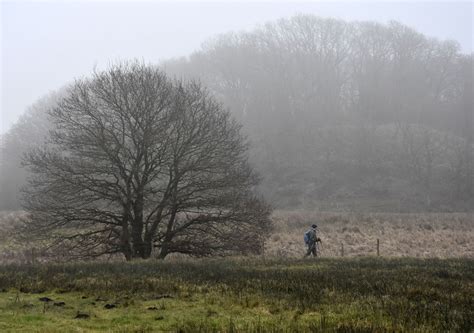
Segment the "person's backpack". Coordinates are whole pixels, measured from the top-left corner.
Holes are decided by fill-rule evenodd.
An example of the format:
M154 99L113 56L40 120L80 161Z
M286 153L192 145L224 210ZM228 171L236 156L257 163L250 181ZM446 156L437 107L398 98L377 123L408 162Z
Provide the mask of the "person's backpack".
M310 237L311 230L307 230L309 231L305 232L304 236L304 240L305 244L307 244L308 245L310 241L311 235Z

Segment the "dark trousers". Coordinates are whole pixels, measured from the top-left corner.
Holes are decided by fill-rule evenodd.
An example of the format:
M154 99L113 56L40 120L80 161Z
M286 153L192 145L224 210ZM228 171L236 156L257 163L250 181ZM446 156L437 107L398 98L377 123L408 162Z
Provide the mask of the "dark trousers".
M312 254L315 258L317 255L317 253L316 242L313 243L308 245L308 249L306 254L305 257L306 257Z

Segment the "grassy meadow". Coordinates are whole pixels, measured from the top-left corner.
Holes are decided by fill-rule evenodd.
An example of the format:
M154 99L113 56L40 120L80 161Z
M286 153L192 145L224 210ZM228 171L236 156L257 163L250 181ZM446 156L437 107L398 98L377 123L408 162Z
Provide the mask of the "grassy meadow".
M46 264L42 265L0 265L0 331L7 332L277 332L471 332L474 327L474 261L470 259L412 259L408 258L388 259L368 257L364 258L281 259L241 258L194 260L171 260L162 262Z
M309 211L275 211L274 228L266 244L265 255L257 258L229 258L197 260L174 256L164 261L151 260L126 263L120 258L106 258L98 262L80 263L54 262L62 259L41 252L39 243L24 243L11 237L22 214L16 212L4 213L0 219L0 332L299 332L474 332L474 222L472 214L448 214L328 213ZM301 259L304 253L303 234L312 223L318 224L322 241L322 258ZM380 257L375 256L377 238L380 242ZM344 258L340 257L340 245L344 246Z
M342 245L345 256L355 257L376 255L377 238L380 244L380 255L386 257L450 258L474 258L474 213L361 213L339 212L324 212L297 210L295 211L275 211L273 217L275 229L266 244L266 254L270 256L299 258L304 254L303 235L310 225L314 223L318 225L322 241L322 253L323 257L340 257Z
M286 258L301 258L305 252L303 233L315 222L319 227L319 235L323 241L321 248L323 257L340 257L342 245L344 249L344 255L348 257L359 257L376 255L377 238L380 243L380 255L384 257L450 258L474 258L474 213L376 213L324 212L301 210L288 211L280 210L273 213L274 229L267 240L265 248L265 255L269 257ZM41 250L46 244L15 239L15 228L26 214L19 212L0 212L0 263L28 263L34 261L52 261L63 260L57 252L55 257L50 257L51 253L45 252Z

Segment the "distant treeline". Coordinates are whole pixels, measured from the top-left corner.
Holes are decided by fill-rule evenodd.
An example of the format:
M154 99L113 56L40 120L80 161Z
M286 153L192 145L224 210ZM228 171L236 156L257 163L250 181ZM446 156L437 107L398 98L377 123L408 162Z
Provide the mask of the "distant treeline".
M304 206L317 208L321 202L348 202L364 199L379 203L387 200L395 210L463 210L469 208L468 201L474 196L473 187L474 168L473 159L473 55L461 54L457 42L431 39L395 21L387 25L368 22L353 23L310 16L297 16L267 24L251 32L225 34L212 40L188 58L170 61L165 64L168 71L179 76L199 78L216 93L242 123L253 143L253 159L264 178L262 191L277 207Z
M250 32L232 33L219 36L205 43L202 48L186 58L170 60L162 63L164 70L180 78L201 80L212 91L243 125L252 145L251 159L264 179L260 190L275 207L325 208L326 203L342 203L343 209L349 203L364 202L362 210L376 209L406 211L465 211L474 208L474 184L473 55L462 54L457 42L432 39L396 22L385 25L369 22L350 23L338 20L301 15L267 24ZM18 187L24 182L25 174L18 167L23 150L39 141L48 125L44 110L54 104L59 94L39 101L3 138L0 180L0 202L3 209L18 208Z

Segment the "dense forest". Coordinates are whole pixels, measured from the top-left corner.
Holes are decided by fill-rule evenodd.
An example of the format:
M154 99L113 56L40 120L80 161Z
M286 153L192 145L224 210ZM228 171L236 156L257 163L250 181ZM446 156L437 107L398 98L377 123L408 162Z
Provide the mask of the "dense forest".
M199 80L214 94L242 125L251 145L250 160L263 179L259 190L275 208L306 208L326 210L441 211L469 211L474 207L473 55L462 54L457 42L432 39L396 22L387 25L369 22L348 22L301 15L266 24L252 31L220 35L207 42L197 51L187 57L169 60L160 64L165 71L178 78ZM19 209L19 189L28 177L20 166L23 152L42 141L49 126L45 111L55 105L64 92L60 91L43 98L30 108L11 130L1 138L0 209L12 210Z

